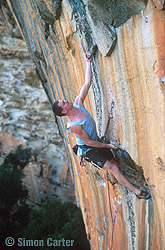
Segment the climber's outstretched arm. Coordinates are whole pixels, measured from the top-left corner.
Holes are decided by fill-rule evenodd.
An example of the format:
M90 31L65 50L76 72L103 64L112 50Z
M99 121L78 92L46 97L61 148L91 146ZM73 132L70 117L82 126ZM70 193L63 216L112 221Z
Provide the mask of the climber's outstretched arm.
M89 59L86 58L87 63L86 68L85 78L85 82L80 92L79 96L76 97L78 98L76 98L74 103L77 104L82 105L87 95L92 82L92 74L91 63L92 59L93 58Z

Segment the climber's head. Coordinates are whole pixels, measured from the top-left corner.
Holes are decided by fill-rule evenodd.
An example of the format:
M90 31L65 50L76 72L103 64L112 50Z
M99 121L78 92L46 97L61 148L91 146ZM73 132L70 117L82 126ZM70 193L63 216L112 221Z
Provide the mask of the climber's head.
M57 100L53 105L53 112L58 116L63 116L67 115L67 113L73 106L74 105L70 102L66 100L65 101L61 100Z

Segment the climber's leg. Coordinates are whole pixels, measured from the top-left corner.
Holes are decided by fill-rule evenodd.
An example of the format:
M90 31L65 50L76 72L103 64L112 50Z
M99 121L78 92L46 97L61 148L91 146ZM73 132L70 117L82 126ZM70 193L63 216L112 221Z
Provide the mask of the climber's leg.
M117 165L117 163L112 153L109 149L96 148L87 152L86 155L85 159L90 162L95 166L100 169L102 168L107 169L109 173L112 178L112 182L116 182L116 180L123 185L131 190L138 195L140 194L140 190L136 188L133 184L129 182L125 176L121 173Z
M110 174L111 175L112 175L116 178L118 182L132 191L137 195L140 195L140 190L137 188L122 174L117 165L117 163L114 158L110 160L108 160L106 161L103 167L103 168L108 170Z
M113 154L112 153L109 149L96 148L87 152L86 155L85 160L91 163L96 167L100 169L102 168L108 170L108 172L112 178L111 178L113 182L116 182L116 180L124 186L126 187L135 193L138 199L145 199L147 200L151 198L151 195L146 191L141 191L132 184L122 173L119 169L117 165L118 164L114 158Z

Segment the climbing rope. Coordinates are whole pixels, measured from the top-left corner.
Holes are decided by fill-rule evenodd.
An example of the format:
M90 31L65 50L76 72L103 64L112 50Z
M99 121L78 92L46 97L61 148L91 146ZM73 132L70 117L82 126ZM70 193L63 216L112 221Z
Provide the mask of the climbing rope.
M107 179L108 193L109 201L110 207L111 221L113 221L112 211L110 199L110 193L109 188L108 177L107 175ZM107 174L108 176L108 172L107 170Z
M115 225L115 223L117 212L117 210L115 210L115 213L114 218L112 223L112 227L116 226Z
M117 214L117 210L115 208L115 213L113 218L112 211L112 210L110 198L110 193L109 188L108 177L107 175L107 179L108 193L109 200L110 212L112 224L112 228L111 241L111 248L110 249L112 250L113 246L113 238L114 232L115 222ZM108 172L107 173L108 175Z

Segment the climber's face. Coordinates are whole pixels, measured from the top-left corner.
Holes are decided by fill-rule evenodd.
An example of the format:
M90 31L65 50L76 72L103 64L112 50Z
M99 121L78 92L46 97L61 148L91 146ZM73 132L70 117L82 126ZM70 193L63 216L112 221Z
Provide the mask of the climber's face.
M62 113L65 114L73 107L73 103L66 100L62 101L64 100L59 100L58 106L62 108Z

